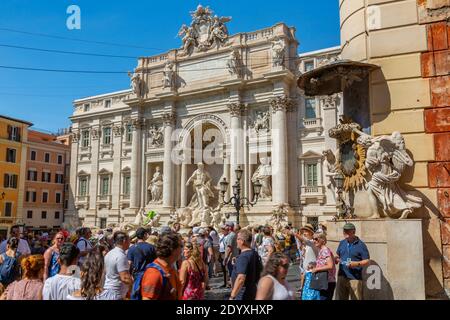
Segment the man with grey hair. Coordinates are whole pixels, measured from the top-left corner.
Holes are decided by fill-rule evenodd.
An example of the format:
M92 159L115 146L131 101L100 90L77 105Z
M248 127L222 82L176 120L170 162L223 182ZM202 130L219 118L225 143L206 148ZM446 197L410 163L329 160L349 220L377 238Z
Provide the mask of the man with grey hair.
M239 249L237 245L237 236L235 232L234 231L234 226L235 226L233 222L227 222L225 225L228 232L228 233L224 241L225 249L225 254L224 265L227 267L228 273L231 276L233 269L233 262L239 254Z
M233 285L230 300L256 300L257 284L259 280L262 269L262 263L258 254L255 250L251 248L252 238L252 234L249 230L243 229L238 233L237 240L238 246L241 251L240 255L237 258L233 269L232 280Z

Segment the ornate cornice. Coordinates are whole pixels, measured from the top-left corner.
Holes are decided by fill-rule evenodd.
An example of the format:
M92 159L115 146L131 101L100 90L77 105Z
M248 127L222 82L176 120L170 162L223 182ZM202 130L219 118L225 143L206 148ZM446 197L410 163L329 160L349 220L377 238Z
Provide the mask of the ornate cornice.
M242 114L246 109L245 105L244 104L236 103L231 103L226 107L228 107L230 114L233 117L238 117L242 115Z
M292 99L285 96L279 96L269 100L269 103L271 107L272 111L272 113L276 113L278 111L285 111L283 112L292 111L295 107L296 105Z

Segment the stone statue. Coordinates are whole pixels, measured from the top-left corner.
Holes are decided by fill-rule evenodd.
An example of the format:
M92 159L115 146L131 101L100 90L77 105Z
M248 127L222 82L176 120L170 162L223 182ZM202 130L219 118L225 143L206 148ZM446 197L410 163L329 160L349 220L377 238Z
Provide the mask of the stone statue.
M230 53L229 61L227 63L228 70L231 75L235 75L239 78L243 77L242 76L242 70L243 72L241 58L239 51L236 49Z
M163 87L172 89L174 87L175 81L174 64L170 61L165 64L165 65L163 73L164 74L163 79Z
M183 44L183 55L192 54L193 48L197 48L200 51L205 51L210 49L215 44L218 48L228 40L229 36L228 30L226 26L227 22L231 21L231 17L223 17L213 16L213 12L210 8L199 5L195 11L191 13L192 21L190 27L189 27L184 24L177 35L182 38Z
M197 209L204 209L209 207L209 199L214 198L214 194L211 188L211 177L208 172L204 168L204 164L199 162L198 168L188 180L186 184L187 188L193 181L194 195L189 206L190 208Z
M162 146L164 142L164 136L163 132L164 128L162 127L159 128L159 129L155 126L153 125L149 130L149 145L154 148L157 148Z
M138 98L142 98L143 94L143 79L142 79L140 74L139 73L135 73L133 74L129 72L128 75L131 79L131 88Z
M215 42L216 42L217 46L218 47L228 39L229 33L228 35L228 30L225 24L226 23L232 21L231 17L221 17L219 18L216 14L212 20L211 32L209 38L209 40L211 44Z
M368 183L369 201L374 213L371 218L382 218L386 217L393 218L400 216L400 219L405 219L416 209L422 207L423 203L422 199L412 195L400 188L398 182L405 168L413 166L414 163L406 151L404 139L400 132L395 132L390 136L382 136L374 138L358 130L354 131L360 135L357 142L368 148L366 158L365 165L371 174L371 178Z
M182 37L183 47L183 52L184 54L188 54L193 50L191 49L197 45L195 31L192 27L188 27L184 23L178 33L178 37Z
M270 129L270 112L257 112L257 117L253 125L253 126L255 130L258 135L262 133L263 132L268 132Z
M252 182L254 183L259 180L262 186L261 188L260 199L263 200L271 200L272 198L271 178L272 174L272 170L270 162L271 162L271 158L260 158L261 163L255 172L252 177Z
M284 40L279 38L272 42L273 61L273 65L274 67L278 67L283 66L285 59L285 48L286 48Z
M329 181L326 187L331 190L334 198L335 202L337 198L336 193L336 183L334 179L334 178L337 174L337 164L336 157L332 150L329 149L323 152L323 156L325 157L326 163L327 172L325 176L329 178Z
M151 181L150 181L148 189L151 193L151 199L150 203L161 203L162 201L163 187L163 176L162 174L159 166L155 167L155 172Z

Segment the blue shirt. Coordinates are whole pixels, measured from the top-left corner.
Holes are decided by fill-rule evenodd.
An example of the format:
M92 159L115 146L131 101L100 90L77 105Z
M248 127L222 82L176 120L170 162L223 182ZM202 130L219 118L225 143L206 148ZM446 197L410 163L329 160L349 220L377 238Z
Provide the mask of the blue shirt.
M243 252L237 257L231 277L233 285L234 284L239 274L243 274L246 275L244 286L241 289L241 290L236 297L236 300L255 300L256 295L257 291L257 284L259 280L260 276L260 268L263 267L259 265L260 261L257 252L253 250L248 250Z
M352 268L351 269L346 266L347 259L351 259L352 262L356 262L365 260L370 259L368 248L364 242L357 237L353 243L350 243L346 240L342 240L339 245L336 252L339 257L341 261L340 263L338 276L343 276L351 280L362 280L362 267Z
M145 242L141 242L129 248L127 255L128 260L131 261L132 269L134 274L140 272L145 271L146 265L153 262L156 258L156 251L153 245Z

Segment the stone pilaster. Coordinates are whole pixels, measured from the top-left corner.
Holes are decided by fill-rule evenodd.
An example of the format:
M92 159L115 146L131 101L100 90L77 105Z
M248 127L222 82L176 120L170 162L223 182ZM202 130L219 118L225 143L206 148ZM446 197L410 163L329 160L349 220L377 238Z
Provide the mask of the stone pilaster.
M293 101L289 98L285 96L279 96L270 100L270 104L272 111L272 173L273 201L274 205L288 204L288 171L287 154L287 110L293 107Z
M243 153L244 149L243 144L242 130L241 123L242 113L245 107L243 104L237 103L231 103L227 106L230 112L231 123L230 138L230 185L231 187L236 181L236 176L235 171L239 165L243 166ZM240 167L243 169L245 167Z
M174 206L174 164L172 160L172 152L173 146L172 137L173 131L175 127L176 121L176 114L173 112L168 112L163 115L164 127L164 148L163 181L163 207L166 208L172 209Z
M132 146L131 165L130 198L130 208L135 210L139 208L140 202L140 194L141 174L141 163L140 165L142 148L141 143L142 128L143 122L141 118L136 118L132 120L133 135L132 133Z

